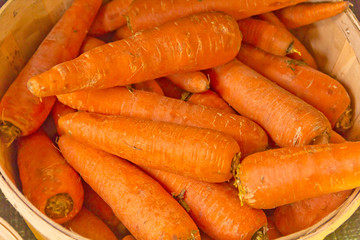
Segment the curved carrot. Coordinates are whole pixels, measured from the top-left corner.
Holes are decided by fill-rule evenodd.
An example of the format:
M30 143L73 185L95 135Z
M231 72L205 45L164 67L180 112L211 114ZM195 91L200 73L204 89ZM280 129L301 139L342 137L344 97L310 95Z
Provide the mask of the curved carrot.
M347 143L331 144L311 145L300 147L286 148L276 149L254 154L244 159L236 171L237 184L240 191L240 196L250 207L265 209L269 209L287 204L297 202L306 199L318 197L322 195L352 189L360 186L360 177L358 173L360 170L360 142L345 142Z
M236 113L229 105L229 104L224 101L219 95L214 92L210 90L207 91L202 93L190 94L192 95L188 98L188 102L191 103L202 105L214 108L220 109L224 111L229 113L236 114Z
M345 191L328 194L322 196L301 201L276 208L274 215L274 218L277 229L284 235L287 235L307 228L314 225L340 206L348 197L352 192L352 190L347 190Z
M305 3L281 9L282 10L275 11L275 13L286 27L290 29L300 27L306 25L337 15L346 10L349 6L349 1L340 1L338 2L316 3Z
M157 82L156 80L149 80L147 81L133 84L133 87L136 89L145 91L152 92L156 93L162 96L164 95L164 93L160 86Z
M59 127L58 122L58 121L60 117L65 115L69 113L73 113L77 111L76 110L66 105L65 105L58 101L56 101L52 109L51 114L55 125L57 130L58 135L60 135L64 134Z
M236 240L265 239L263 232L267 222L266 217L263 211L251 208L246 205L242 206L238 197L238 193L235 188L226 183L220 184L207 183L197 181L177 175L153 169L145 168L144 170L157 180L174 196L183 195L180 201L187 204L190 215L199 228L211 237L220 240Z
M150 120L167 122L209 129L215 130L231 136L236 140L240 147L243 156L259 151L265 150L268 142L266 133L262 128L253 122L246 118L238 115L227 113L223 111L170 98L147 92L136 90L130 91L123 87L117 87L108 89L88 91L81 91L69 94L59 95L58 99L65 104L79 110L114 115L119 115Z
M84 237L88 238L92 240L117 240L116 236L113 233L106 225L105 223L84 207L83 207L79 213L73 219L63 225L70 230L75 232Z
M95 36L99 36L112 31L126 24L126 19L124 16L132 0L114 0L109 2L101 7L98 13L95 18L93 23L89 30L89 34Z
M346 140L338 133L332 130L331 129L330 143L339 143L346 142Z
M81 54L90 50L97 47L105 44L105 42L99 39L93 37L87 36L84 41L80 49L80 52Z
M71 59L76 57L88 29L101 3L101 0L76 0L63 16L53 28L40 45L32 57L8 89L1 101L0 106L1 119L0 124L0 130L11 142L20 135L25 136L34 132L40 127L47 117L56 99L53 97L40 99L36 97L27 90L27 83L30 78L47 70L57 64Z
M231 62L214 68L210 71L211 87L223 97L238 113L255 121L267 131L276 144L282 147L291 146L300 146L323 141L328 142L331 125L323 114L303 101L273 83L253 70L237 60Z
M48 71L30 79L28 85L31 92L37 96L44 96L55 95L72 92L77 90L93 88L107 88L118 85L127 85L177 73L201 70L229 61L236 56L241 44L241 35L235 20L227 14L212 12L214 13L204 13L166 23L162 26L139 33L130 38L107 44L91 50L76 59L60 64Z
M116 41L124 39L129 37L133 35L130 29L126 26L123 26L121 27L115 31L113 38L114 41Z
M18 145L18 155L17 160L20 178L22 185L22 191L34 206L47 216L56 222L61 224L74 218L81 208L83 203L83 189L79 175L67 164L59 152L55 147L51 141L40 128L38 131L26 137L20 138Z
M189 92L194 93L199 93L204 92L210 88L210 85L209 80L205 74L199 71L195 71L197 72L180 73L167 76L166 78L173 82L174 84L183 89Z
M347 120L352 118L352 111L347 110L351 107L350 96L340 82L323 73L305 65L301 62L298 62L286 57L272 55L258 49L254 48L249 45L243 44L238 56L240 60L261 74L316 108L324 114L328 119L333 127L336 126L343 130L351 127L352 122ZM346 117L342 117L345 115L350 115Z
M276 227L275 223L274 216L267 216L267 224L268 232L267 230L268 240L274 240L278 238L282 237L282 235Z
M182 207L154 180L132 164L122 159L98 150L94 149L74 140L70 136L62 135L59 140L59 146L64 157L71 165L83 178L109 205L117 216L137 239L149 240L158 239L200 239L199 232L195 224Z
M189 93L178 87L169 80L165 78L159 78L155 80L159 85L164 93L165 96L177 99L182 99L182 98L184 94L188 95Z

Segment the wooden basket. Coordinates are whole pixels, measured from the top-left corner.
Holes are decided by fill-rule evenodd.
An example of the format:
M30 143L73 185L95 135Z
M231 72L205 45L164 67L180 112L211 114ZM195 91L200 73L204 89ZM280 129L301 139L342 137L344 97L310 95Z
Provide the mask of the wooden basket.
M356 125L346 134L347 140L360 140L360 82L357 78L360 74L360 25L352 12L348 9L346 12L331 19L325 20L312 25L297 29L295 34L302 40L315 57L322 70L341 81L351 94L355 115L354 120ZM0 97L1 97L45 36L67 8L73 0L9 0L0 11ZM26 220L38 239L65 240L85 238L67 230L49 219L32 205L21 193L16 164L16 151L14 146L7 146L4 141L0 138L0 188L10 202ZM360 205L359 189L357 189L343 205L317 224L303 231L281 238L282 239L322 239L332 232L348 219Z

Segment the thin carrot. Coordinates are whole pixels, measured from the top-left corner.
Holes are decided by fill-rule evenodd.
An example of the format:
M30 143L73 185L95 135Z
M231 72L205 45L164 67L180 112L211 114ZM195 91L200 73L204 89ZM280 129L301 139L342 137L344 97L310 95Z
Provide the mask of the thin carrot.
M290 29L297 28L306 25L337 15L349 8L349 1L340 1L338 2L312 3L305 3L281 9L282 10L275 11L275 13L286 27Z
M205 74L199 71L195 71L197 72L180 73L167 76L166 78L173 82L174 84L183 89L189 92L194 93L199 93L204 92L210 88L210 85L209 80Z
M124 16L132 0L114 0L102 6L97 14L91 27L89 30L89 34L95 36L99 36L112 31L126 24L126 19Z
M60 224L70 220L80 211L83 203L83 189L79 175L68 165L51 141L40 128L38 131L26 137L20 138L18 145L18 155L17 160L20 178L22 185L22 190L24 194L34 206L51 219Z
M130 29L126 26L123 26L121 27L115 31L113 38L114 41L116 41L124 39L129 37L133 35Z
M158 84L156 80L149 80L147 81L133 84L133 87L138 90L140 90L157 93L158 94L162 96L164 96L164 93L162 89L159 84Z
M80 49L80 52L81 54L90 50L97 47L105 44L105 42L97 38L92 37L88 36L87 36L84 41Z
M313 198L290 204L276 208L274 215L274 218L277 229L284 235L287 235L307 228L314 225L336 209L347 199L352 192L352 190L347 190L340 192L327 194L319 197Z
M229 104L224 101L218 94L211 90L201 93L191 94L188 99L188 102L191 103L202 105L214 108L220 109L224 111L229 113L236 114L236 113L229 105Z
M213 12L211 13L203 13L166 23L160 27L141 32L130 38L104 45L90 51L71 61L61 64L44 73L30 79L28 85L31 92L37 96L44 96L55 95L72 92L77 90L93 88L106 88L118 85L127 85L177 73L201 70L226 62L235 57L240 48L241 42L241 36L236 21L228 15L221 13Z
M83 178L100 196L113 210L116 215L136 238L144 240L163 239L200 239L199 232L195 224L182 207L154 180L135 166L128 162L120 158L92 148L74 140L66 135L62 135L59 140L59 146L65 158Z
M332 130L331 131L330 143L339 143L346 142L346 140L338 133Z
M112 231L116 236L116 237L120 239L126 235L130 233L129 232L126 228L115 215L111 208L88 184L84 182L83 184L84 190L84 206L102 220Z
M177 99L182 99L183 94L189 95L188 94L190 93L188 93L184 90L178 87L169 80L165 78L159 78L155 80L159 85L164 93L165 96Z
M52 109L51 114L55 125L57 130L58 135L60 135L64 134L59 127L58 122L58 121L60 117L65 115L69 113L73 113L77 111L76 110L70 107L65 105L58 101L56 101Z
M267 146L267 136L264 130L258 125L246 118L238 115L226 113L225 111L189 103L179 100L166 97L153 93L136 90L130 91L123 87L118 87L107 89L75 92L69 94L59 95L58 98L61 102L78 110L100 113L109 115L119 115L150 120L167 122L215 130L231 136L236 140L240 147L243 156L259 151L265 150Z
M117 237L113 233L106 225L105 223L84 207L83 207L79 213L70 221L64 224L65 227L75 232L84 237L88 238L92 240L117 240Z
M275 223L274 216L267 216L267 224L268 232L267 230L268 240L274 240L278 238L282 237L282 235L276 227Z
M301 62L296 61L286 57L272 55L244 43L238 55L238 58L253 69L313 106L323 113L328 119L333 127L343 131L352 127L352 113L350 103L350 96L340 82L323 73L305 65Z
M0 124L0 132L6 136L11 143L16 137L25 136L34 132L40 127L47 117L56 99L55 97L45 98L40 99L34 96L27 90L27 83L30 78L47 70L57 64L71 59L76 57L88 29L101 3L101 0L76 0L45 38L32 57L8 89L1 101L0 106L1 119Z
M129 236L125 236L122 240L137 240L131 235L127 235Z
M264 233L264 226L266 229L266 216L262 210L258 210L251 208L246 205L242 206L239 200L237 190L226 183L218 184L201 182L173 174L153 169L145 168L144 170L160 183L169 192L176 196L180 196L180 203L186 204L189 214L200 229L214 239L223 240L235 240L266 239Z
M331 126L325 116L320 112L300 99L281 88L242 63L237 60L231 62L214 68L210 71L211 87L217 92L239 113L244 116L248 117L263 127L269 134L276 144L282 147L291 146L300 146L323 141L328 142Z
M237 169L236 177L241 199L245 201L248 205L255 208L268 209L300 201L306 199L318 197L322 195L352 189L360 186L360 177L358 173L360 170L360 142L345 142L347 143L331 144L311 145L299 147L274 149L251 155L244 159Z

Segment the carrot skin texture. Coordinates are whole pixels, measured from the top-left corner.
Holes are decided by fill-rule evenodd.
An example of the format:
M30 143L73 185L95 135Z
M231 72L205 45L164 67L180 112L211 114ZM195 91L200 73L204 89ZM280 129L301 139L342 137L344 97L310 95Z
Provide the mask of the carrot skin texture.
M27 83L30 78L47 70L59 63L75 58L78 54L79 50L87 31L101 3L101 0L76 0L63 16L53 28L40 45L34 54L11 85L3 97L0 104L0 109L2 122L6 121L17 127L21 132L21 136L25 136L34 132L40 127L47 117L56 99L55 97L44 98L40 99L31 94L27 87ZM76 21L76 26L73 25Z
M272 55L260 50L245 44L244 43L237 57L241 61L256 71L303 100L313 106L324 114L328 119L333 127L334 127L342 115L347 109L351 102L349 94L347 92L340 82L321 72L303 64L292 60L286 57Z
M56 101L51 111L51 114L55 125L57 130L58 135L61 135L65 133L59 128L58 121L60 117L65 115L69 113L73 113L77 111L77 110L74 109L66 105L65 105L58 101Z
M130 92L126 89L121 87L107 89L88 91L81 91L69 94L59 95L58 98L65 104L82 111L94 112L109 115L120 115L124 116L150 120L167 122L215 130L231 136L236 140L240 147L243 156L256 152L265 150L268 143L267 135L261 127L252 121L244 117L204 106L188 103L183 101L162 96L152 93L136 90Z
M76 141L66 135L62 135L59 140L59 146L65 158L83 178L100 196L113 210L116 215L136 238L140 240L165 239L188 239L192 234L200 240L199 233L195 224L182 207L154 180L135 166L128 162L122 159L99 150L93 149L82 143Z
M203 13L174 21L166 23L162 26L139 33L130 38L107 44L91 50L75 59L58 65L50 70L30 79L28 85L31 92L37 96L45 96L62 94L84 89L95 88L107 88L121 85L125 86L134 83L149 80L176 73L194 71L205 69L227 62L234 58L240 49L241 37L236 21L227 14L215 13Z
M255 233L260 229L265 226L267 222L266 217L263 211L251 208L246 205L242 206L239 200L237 190L233 187L226 183L218 184L201 182L197 181L177 175L145 167L144 171L154 178L158 180L165 189L172 194L179 195L181 191L185 191L185 196L183 200L187 203L190 209L189 214L200 229L214 239L223 240L250 240ZM220 211L222 214L218 215Z
M237 114L229 105L229 104L224 101L220 96L211 90L208 90L208 91L201 93L192 94L189 99L188 102L190 103L202 105L209 107L220 109L226 112L233 114Z
M94 240L117 240L116 236L113 233L106 225L105 223L84 207L83 207L79 213L73 219L63 225L70 230L75 232L84 237Z
M22 191L25 197L27 197L34 206L57 223L61 224L72 219L81 209L83 202L83 189L79 175L69 166L51 141L41 129L31 135L21 138L18 143L18 156L17 160L20 178L22 185ZM53 202L49 199L57 199L56 204L66 204L66 209L53 208ZM61 201L61 196L65 196Z
M164 96L164 93L160 86L156 81L157 80L149 80L147 81L133 84L133 87L138 90L141 90L156 93L159 95Z
M156 81L164 92L164 96L171 97L169 98L181 99L183 94L187 92L186 91L178 87L169 80L165 78L157 78Z
M345 139L338 133L332 130L331 131L330 143L341 143L346 142L346 139Z
M360 178L357 173L360 171L360 163L358 160L360 156L360 142L345 142L347 143L311 145L299 147L275 149L260 153L256 153L244 159L237 171L237 176L238 182L241 182L242 194L240 194L248 205L255 208L268 209L300 201L306 199L318 197L326 194L348 190L360 186Z
M105 42L97 38L92 37L88 36L87 36L84 41L80 49L80 52L81 54L86 52L92 49L105 44Z
M281 147L299 146L311 144L313 140L320 136L324 136L326 141L331 128L330 124L324 115L314 108L278 86L237 60L231 62L214 68L210 71L211 87L221 96L240 114L251 119L263 127L274 141Z
M349 8L349 1L338 1L340 2L317 3L305 3L294 6L287 7L277 11L275 13L285 26L289 29L297 28L303 26L337 15Z
M210 84L208 79L205 74L199 71L195 71L197 72L181 73L175 74L167 76L166 78L173 82L174 84L183 89L189 92L194 93L199 93L204 92L210 88Z

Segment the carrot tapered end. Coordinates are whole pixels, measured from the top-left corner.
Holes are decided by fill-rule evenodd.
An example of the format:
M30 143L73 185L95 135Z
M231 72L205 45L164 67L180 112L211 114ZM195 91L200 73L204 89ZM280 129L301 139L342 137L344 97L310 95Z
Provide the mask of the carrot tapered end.
M340 117L335 126L335 131L343 132L351 128L353 124L353 111L350 105L349 105L347 109L345 111Z

